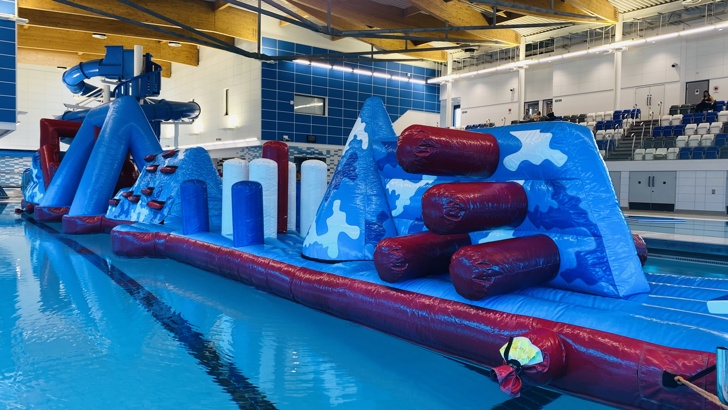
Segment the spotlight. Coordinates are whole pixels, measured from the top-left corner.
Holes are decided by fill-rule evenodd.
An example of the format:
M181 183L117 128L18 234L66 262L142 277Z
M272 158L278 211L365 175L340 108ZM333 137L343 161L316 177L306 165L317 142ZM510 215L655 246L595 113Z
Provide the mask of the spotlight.
M91 36L94 38L103 40L107 38L107 36L105 34L101 33L93 33Z
M168 41L168 46L173 47L181 47L181 43L174 41L170 41L169 43Z

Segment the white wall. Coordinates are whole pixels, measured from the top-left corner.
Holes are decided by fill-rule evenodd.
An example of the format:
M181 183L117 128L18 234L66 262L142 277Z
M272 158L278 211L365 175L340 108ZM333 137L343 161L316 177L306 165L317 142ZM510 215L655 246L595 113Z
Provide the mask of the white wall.
M461 125L483 123L489 119L497 125L503 125L503 117L506 124L517 119L518 111L518 72L512 71L472 81L457 82L453 84L453 97L460 97L462 116Z
M261 121L261 70L259 61L231 53L200 46L200 65L196 67L173 63L172 77L162 79L162 98L173 101L189 101L194 99L201 107L201 113L196 125L180 125L179 145L190 145L208 142L237 140L251 138L260 139ZM161 142L163 146L173 146L173 125L163 125ZM228 116L224 115L224 89L228 89ZM255 49L256 44L241 42L237 46L250 50Z
M60 80L64 70L51 67L19 64L17 72L18 118L17 130L0 139L0 146L4 149L29 150L37 150L39 146L40 131L39 122L41 118L52 118L62 114L65 110L64 103L72 104L77 103L70 92ZM19 112L26 112L26 115Z
M440 115L436 113L427 112L412 110L408 110L392 124L396 135L400 135L402 131L411 125L416 124L432 126L439 126Z

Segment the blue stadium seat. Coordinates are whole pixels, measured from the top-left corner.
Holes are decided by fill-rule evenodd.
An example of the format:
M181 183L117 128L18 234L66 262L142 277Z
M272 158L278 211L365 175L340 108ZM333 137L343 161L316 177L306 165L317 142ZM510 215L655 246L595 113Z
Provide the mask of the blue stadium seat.
M705 151L706 147L694 147L692 153L692 159L705 159Z
M685 159L691 159L691 157L692 149L688 147L682 147L684 148L680 148L678 155L678 159L682 160Z
M714 111L709 112L705 113L705 121L703 122L710 122L708 123L716 122L718 119L718 113Z
M605 121L597 121L596 123L595 130L604 130L605 128Z
M654 127L651 134L653 138L658 136L662 136L662 128L661 126L658 126Z
M714 146L719 147L719 148L725 146L728 142L728 134L722 133L715 135Z
M622 119L623 110L615 110L613 113L613 120Z
M685 125L693 123L693 114L689 113L685 114L683 114L682 120L682 124Z
M710 146L712 147L707 147L705 153L705 158L708 159L717 159L719 154L719 148L715 146Z
M637 119L641 117L641 109L637 108L638 109L634 109L630 110L630 118L635 119Z
M717 100L715 103L715 111L718 112L724 110L725 110L726 104L726 102L722 100Z
M676 125L672 126L672 135L675 137L682 135L684 135L685 127L684 125Z
M697 124L704 123L706 122L705 117L706 119L706 113L702 112L700 113L694 113L692 117L692 123Z

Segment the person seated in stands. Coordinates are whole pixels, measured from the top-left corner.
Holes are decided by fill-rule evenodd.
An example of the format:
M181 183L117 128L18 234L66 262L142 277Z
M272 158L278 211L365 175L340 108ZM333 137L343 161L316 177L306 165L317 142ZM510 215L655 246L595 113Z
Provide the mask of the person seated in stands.
M542 117L541 113L542 112L538 111L534 114L533 113L532 120L535 121L540 121Z
M544 118L545 121L551 121L555 120L555 115L553 112L552 108L549 107L546 115Z
M715 99L710 95L708 90L705 90L703 94L703 98L700 103L696 105L696 112L710 111L714 110L715 103Z

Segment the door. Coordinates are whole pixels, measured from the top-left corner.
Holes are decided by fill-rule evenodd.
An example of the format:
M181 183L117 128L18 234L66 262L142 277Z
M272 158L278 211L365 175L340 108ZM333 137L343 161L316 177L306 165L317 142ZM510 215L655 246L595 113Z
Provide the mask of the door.
M635 103L637 107L641 109L642 119L659 119L666 111L664 107L664 97L665 93L664 88L664 84L656 85L635 88Z
M699 104L702 100L704 90L709 90L709 80L702 80L698 81L686 82L685 104Z
M526 102L524 105L524 120L531 119L532 116L538 111L539 111L539 102L537 101L529 101L531 102Z
M609 175L616 195L618 203L620 199L621 175L621 172L619 171L609 171Z
M630 173L629 209L667 211L674 211L676 192L676 171L636 171Z

